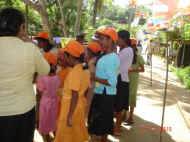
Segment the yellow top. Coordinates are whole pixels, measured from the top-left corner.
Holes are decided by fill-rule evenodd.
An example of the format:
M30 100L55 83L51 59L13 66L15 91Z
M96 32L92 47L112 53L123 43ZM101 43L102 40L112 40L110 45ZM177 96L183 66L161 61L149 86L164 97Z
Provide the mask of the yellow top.
M27 112L32 109L35 105L36 103L35 96L33 88L33 82L32 84L34 73L36 72L40 75L44 75L49 73L50 68L48 63L45 60L41 54L38 48L33 44L28 42L24 42L18 38L16 37L0 37L0 46L1 50L0 55L0 116L6 116L22 114Z
M66 98L67 97L71 98L72 93L72 89L73 91L77 91L79 94L79 98L82 94L83 96L85 92L89 86L90 82L90 73L86 71L83 70L83 68L82 64L79 64L74 67L73 68L68 75L65 80L64 85L63 94Z
M58 121L58 125L56 133L55 141L53 142L83 142L88 140L88 133L87 129L85 125L85 119L86 99L84 95L84 94L89 86L90 82L90 74L88 70L83 70L83 68L82 64L77 64L79 65L74 66L66 78L64 83L63 94L61 102L61 108L59 117ZM73 114L72 121L72 127L68 127L66 121L67 123L67 116L69 111L72 95L72 90L77 91L79 96L78 99L77 105Z
M60 85L61 89L64 85L64 82L66 78L66 77L70 71L72 69L69 67L65 67L67 68L63 68L57 73L59 77L61 80L61 87Z

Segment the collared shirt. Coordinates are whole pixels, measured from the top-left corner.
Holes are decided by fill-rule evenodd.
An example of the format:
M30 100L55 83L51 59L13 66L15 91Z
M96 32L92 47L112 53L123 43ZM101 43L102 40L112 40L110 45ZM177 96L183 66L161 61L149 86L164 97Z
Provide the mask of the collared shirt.
M115 53L111 53L103 56L98 60L96 67L96 77L107 80L110 85L111 86L107 86L97 82L95 84L95 88L94 92L97 94L102 94L105 88L106 90L107 95L116 95L117 76L118 76L119 71L119 67L120 63L118 55Z
M49 73L50 68L48 63L45 60L41 54L39 50L33 43L25 42L16 37L0 37L0 50L1 48L0 57L0 112L0 116L4 116L17 115L25 113L29 111L34 107L36 103L34 91L33 86L33 81L34 73L36 72L40 75L44 75Z
M68 98L72 98L72 91L74 91L78 92L79 97L80 97L84 98L84 94L89 87L90 83L90 74L88 70L83 70L83 68L82 64L78 64L76 65L71 69L69 73L65 79L64 83L63 96L63 97ZM65 115L64 113L63 115Z
M120 64L120 72L122 81L126 82L130 82L129 81L128 71L132 64L133 59L134 55L133 50L131 47L128 47L123 49L119 52Z

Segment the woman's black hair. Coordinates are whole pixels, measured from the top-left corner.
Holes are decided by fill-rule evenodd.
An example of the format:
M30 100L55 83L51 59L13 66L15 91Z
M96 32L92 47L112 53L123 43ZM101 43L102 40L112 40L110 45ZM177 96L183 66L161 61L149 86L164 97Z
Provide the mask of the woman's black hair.
M20 11L14 8L5 8L0 11L0 36L17 36L18 32L19 34L20 26L25 23L25 19L24 14Z
M82 64L85 60L85 54L81 54L79 58L75 58L78 59Z
M56 73L57 67L58 66L50 64L50 73Z
M124 40L125 42L128 46L131 46L130 33L126 30L120 30L118 33L118 37Z
M53 47L53 45L49 43L48 42L47 46L43 47L44 52L49 52Z
M87 48L88 52L90 52L91 53L93 57L98 57L101 53L101 51L97 52L99 53L94 53L91 49Z
M137 46L142 46L141 41L138 41Z
M75 57L71 55L67 52L64 53L68 56L71 56L75 59L82 63L84 62L85 56L84 54L81 54L80 57Z
M136 64L137 60L137 55L138 49L136 47L131 49L133 49L134 56L133 59L132 64Z
M44 39L39 37L34 38L40 43L40 42L45 43L46 46L43 47L43 51L45 52L49 52L53 47L53 46L48 39Z

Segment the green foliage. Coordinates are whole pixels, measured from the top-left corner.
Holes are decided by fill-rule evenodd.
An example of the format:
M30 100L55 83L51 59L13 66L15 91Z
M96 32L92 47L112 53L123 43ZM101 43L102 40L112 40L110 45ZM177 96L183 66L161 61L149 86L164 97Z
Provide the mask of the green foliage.
M98 27L104 25L112 25L116 23L113 23L113 21L109 19L105 18L105 19L98 20L96 26Z
M115 21L119 22L119 20L124 20L122 19L126 20L128 16L128 10L126 8L122 8L118 6L114 5L105 5L103 10L101 14L100 16L99 14L99 17Z
M137 12L149 15L150 17L152 15L152 11L148 8L142 5L137 7Z
M23 2L20 0L0 0L0 9L7 7L14 7L23 11L24 11L25 6Z
M86 39L87 41L91 41L92 37L94 34L96 30L96 29L92 27L88 27L85 31L86 35Z
M42 27L41 22L41 18L39 14L35 11L33 9L29 9L28 18L29 27L28 28L29 34L33 35L37 33L36 32L41 30ZM20 10L24 13L25 13L25 3L24 5L23 1L19 0L0 0L0 9L7 7L12 7L16 8Z
M42 27L41 22L42 24L41 19L40 15L37 13L38 12L32 10L32 9L29 8L28 17L28 24L29 22L28 27L28 31L30 35L36 35L36 32L37 34L40 30L41 32Z
M186 87L186 88L190 89L190 66L184 68L180 68L174 69L176 73L176 74Z
M180 48L180 43L178 41L174 41L173 45L173 49L176 50L178 50L179 46Z
M117 28L117 30L124 29L128 29L129 26L128 26L127 22L130 11L130 7L123 8L112 4L112 0L99 0L99 2L97 6L98 13L97 18L98 18L95 26L96 28L103 25L111 25ZM47 6L48 17L52 31L53 36L63 36L63 31L61 23L61 15L57 0L47 0L46 6ZM63 11L66 28L69 37L73 36L75 31L74 30L76 18L78 14L77 11L77 4L76 0L60 0L61 3L63 7L62 9ZM94 0L86 0L83 6L82 11L81 23L80 30L81 32L85 31L87 33L89 32L88 36L87 34L87 39L90 39L92 34L95 30L95 29L91 27L92 22L91 21L93 16ZM40 15L38 12L31 8L29 8L28 19L29 27L28 25L28 30L31 35L35 35L37 33L42 30L42 20ZM22 0L0 0L0 8L9 6L11 7L15 7L25 12L25 5ZM136 27L131 29L131 35L134 36L139 28L140 27ZM150 12L144 7L138 7L137 10L141 12Z
M102 13L102 11L104 11L105 6L109 5L109 7L112 3L112 0L97 0L98 2L97 7L96 8L99 15L103 14ZM90 11L89 12L92 12L93 8L94 8L95 0L86 0L88 1L87 4L88 2L88 7ZM93 13L89 13L91 14Z

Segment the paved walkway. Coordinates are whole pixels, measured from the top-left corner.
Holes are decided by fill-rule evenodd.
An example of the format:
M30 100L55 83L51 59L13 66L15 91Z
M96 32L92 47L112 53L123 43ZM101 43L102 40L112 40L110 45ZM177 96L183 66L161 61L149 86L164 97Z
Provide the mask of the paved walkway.
M146 72L141 74L137 102L137 107L135 110L135 123L130 127L129 125L128 127L123 125L122 130L123 130L121 138L113 137L109 136L110 142L159 142L160 134L160 128L162 112L163 99L165 78L165 65L163 61L156 57L153 57L153 79L152 86L150 86L150 67L146 65ZM176 77L171 73L169 73L169 81L167 101L166 105L165 120L164 126L165 130L163 133L163 142L190 142L190 130L187 125L190 124L190 92L184 88ZM38 135L36 133L36 142L41 142Z
M165 76L165 64L162 60L157 57L153 57L153 76L152 87L150 84L150 67L146 65L146 72L141 74L139 87L138 92L139 96L137 102L137 107L135 111L135 123L132 127L124 128L123 126L123 130L123 135L120 139L120 142L159 142L160 134L160 129L162 113L163 97L164 92ZM190 126L190 92L183 87L180 82L177 78L173 73L169 72L168 92L167 99L164 125L165 131L163 134L163 142L190 142L190 129L187 127Z

